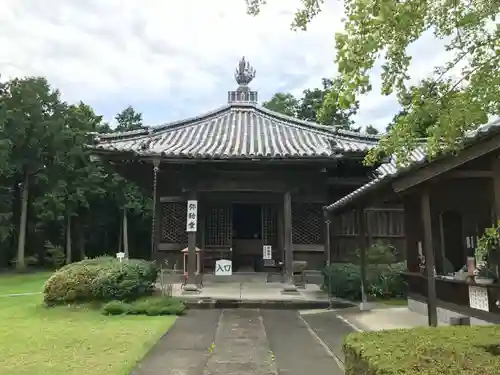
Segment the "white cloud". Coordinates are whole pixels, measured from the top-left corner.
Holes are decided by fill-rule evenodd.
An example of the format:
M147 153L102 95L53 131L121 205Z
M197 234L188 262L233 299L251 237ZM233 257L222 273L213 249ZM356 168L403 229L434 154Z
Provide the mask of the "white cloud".
M238 59L243 55L248 56L257 71L257 78L253 85L264 100L278 90L299 91L308 87L319 86L320 78L334 75L334 32L341 28L342 3L331 3L312 24L307 32L294 32L289 29L294 10L299 6L299 0L275 0L268 3L257 18L246 15L244 0L84 0L23 0L3 0L0 16L0 71L3 78L24 75L42 75L61 90L68 100L82 100L104 111L109 118L130 102L143 112L146 121L157 122L173 120L173 115L191 116L225 103L226 91L234 88L232 75ZM361 125L371 123L382 128L394 112L394 98L381 98L377 91L362 100L362 107L357 119ZM430 67L425 63L416 68L423 71Z

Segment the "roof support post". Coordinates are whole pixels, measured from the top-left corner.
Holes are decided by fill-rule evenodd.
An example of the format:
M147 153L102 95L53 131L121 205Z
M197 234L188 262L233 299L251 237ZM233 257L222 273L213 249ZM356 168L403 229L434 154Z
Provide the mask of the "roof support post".
M429 186L424 186L421 192L421 214L423 223L424 241L423 240L425 259L425 266L427 281L427 298L428 320L429 327L437 327L437 300L435 280L434 269L435 271L435 260L433 246L431 212Z
M157 178L159 170L160 160L155 158L153 161L153 195L152 193L153 205L152 225L151 240L151 258L152 260L156 259L157 252L157 248L159 236L159 232L157 229L157 224L160 208L157 204L158 199Z
M283 288L282 293L298 293L297 287L295 285L293 281L293 260L292 217L291 194L290 190L284 193L283 208L283 218L284 240L285 266L286 279L285 284Z
M186 284L183 289L183 293L188 294L195 293L199 292L198 288L196 284L197 264L196 243L197 231L195 230L193 231L188 231L187 235L188 247L188 254L187 277ZM188 193L188 200L187 204L189 205L191 201L197 201L197 195L196 190L190 190ZM196 212L195 216L197 221L198 210L197 203L196 205ZM188 216L190 213L190 209L188 206ZM185 225L188 225L187 221Z
M329 212L324 207L323 214L324 212L325 233L324 244L325 248L326 262L326 266L329 266L331 263L331 221Z
M361 300L360 309L363 311L371 309L368 305L367 296L367 281L366 270L367 266L366 257L366 252L369 246L367 234L367 213L363 207L359 207L356 211L357 215L358 227L358 243L360 251L360 267L361 289Z

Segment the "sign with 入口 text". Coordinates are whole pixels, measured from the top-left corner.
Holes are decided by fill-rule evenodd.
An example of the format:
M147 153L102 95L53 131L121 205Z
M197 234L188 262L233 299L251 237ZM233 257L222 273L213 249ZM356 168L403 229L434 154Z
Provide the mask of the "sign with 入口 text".
M187 203L187 224L186 231L189 232L196 232L197 230L197 211L198 201L196 200L188 200Z
M215 262L215 275L218 276L231 276L232 274L232 261L227 259L221 259Z

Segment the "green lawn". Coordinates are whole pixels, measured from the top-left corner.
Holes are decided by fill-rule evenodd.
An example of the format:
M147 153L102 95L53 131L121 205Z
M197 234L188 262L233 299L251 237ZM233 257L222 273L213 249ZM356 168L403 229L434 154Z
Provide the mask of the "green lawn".
M407 306L408 304L407 299L385 299L383 300L379 300L379 303L385 305L392 307L399 306Z
M16 274L0 274L0 296L8 294L27 293L34 293L43 291L43 286L44 282L48 279L51 273L49 272L40 272L38 273Z
M165 316L156 317L134 316L107 317L86 308L72 308L62 307L46 309L42 305L42 294L30 296L0 297L0 362L2 375L81 375L86 374L101 375L128 375L137 363L171 325L175 321L175 317ZM11 293L21 293L41 291L46 275L32 275L0 276L0 295Z

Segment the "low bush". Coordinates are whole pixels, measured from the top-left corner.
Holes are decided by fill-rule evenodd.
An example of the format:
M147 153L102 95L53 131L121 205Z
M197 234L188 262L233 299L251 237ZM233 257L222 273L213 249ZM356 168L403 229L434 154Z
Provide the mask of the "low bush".
M44 301L48 305L98 301L122 300L129 301L152 293L157 276L157 269L153 263L144 260L132 259L122 262L110 257L101 257L93 259L88 259L67 265L55 272L46 282L44 288Z
M368 264L366 273L367 281L367 294L372 297L377 298L396 298L405 296L407 288L405 280L401 273L406 270L406 262L391 264ZM323 273L324 278L323 285L323 289L330 292L337 297L352 300L361 300L361 274L359 265L348 263L334 263L324 268Z
M128 303L120 301L110 301L102 307L101 312L105 315L121 315L125 314L134 315L146 315L150 316L171 315L183 315L187 307L183 302L175 298L155 297L141 299Z
M344 340L343 349L345 356L345 375L351 375L458 375L481 375L498 374L500 367L500 326L489 326L449 327L408 329L349 334Z

